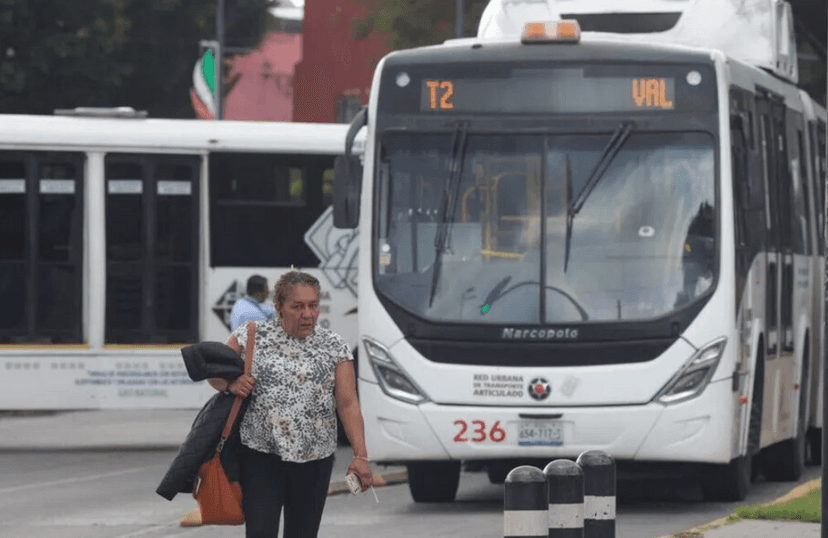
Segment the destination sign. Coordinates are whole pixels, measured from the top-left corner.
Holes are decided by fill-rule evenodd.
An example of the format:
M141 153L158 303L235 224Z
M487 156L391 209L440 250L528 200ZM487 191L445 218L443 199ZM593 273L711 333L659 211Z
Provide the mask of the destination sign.
M517 72L510 77L498 78L455 77L435 78L424 77L421 81L419 108L421 112L448 113L481 112L497 113L580 112L588 111L605 112L611 111L626 112L669 111L676 108L676 82L674 77L659 76L645 77L584 77L581 71L576 69L559 69L545 71Z

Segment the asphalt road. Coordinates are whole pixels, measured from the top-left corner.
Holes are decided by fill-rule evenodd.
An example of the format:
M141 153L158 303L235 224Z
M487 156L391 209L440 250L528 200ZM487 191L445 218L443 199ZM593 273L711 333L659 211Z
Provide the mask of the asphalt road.
M241 527L180 527L178 518L196 505L190 496L182 494L170 503L153 492L174 455L173 451L33 453L0 453L0 538L166 538L181 537L200 538L241 537L244 533ZM319 538L385 538L392 536L411 538L474 538L503 536L502 486L490 484L485 473L463 473L456 503L446 504L417 504L412 501L406 484L376 488L378 503L370 492L356 497L346 495L329 496ZM708 503L702 501L697 487L691 483L669 480L619 481L617 538L645 538L665 535L705 523L728 514L739 504L764 502L782 495L794 487L795 483L768 483L759 479L745 503ZM799 484L822 475L819 467L809 467Z

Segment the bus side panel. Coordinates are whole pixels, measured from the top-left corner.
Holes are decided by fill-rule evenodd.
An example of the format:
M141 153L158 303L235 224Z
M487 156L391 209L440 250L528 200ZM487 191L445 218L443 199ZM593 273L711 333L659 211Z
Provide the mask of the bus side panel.
M206 382L195 383L189 378L178 348L132 349L126 347L96 352L80 346L75 349L53 350L33 349L6 350L3 359L4 390L0 392L0 409L125 409L142 408L197 409L215 392Z

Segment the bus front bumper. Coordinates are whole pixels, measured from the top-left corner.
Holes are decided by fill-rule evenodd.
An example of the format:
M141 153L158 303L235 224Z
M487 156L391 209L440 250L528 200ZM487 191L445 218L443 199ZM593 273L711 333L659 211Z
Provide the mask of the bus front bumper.
M738 431L738 421L734 420L734 397L729 381L711 383L700 396L689 401L668 406L657 403L570 408L564 407L504 407L425 404L413 405L387 397L377 385L361 381L359 387L360 402L365 420L366 439L371 459L377 461L464 460L555 458L575 458L585 450L603 450L617 460L726 463L735 455L734 432Z

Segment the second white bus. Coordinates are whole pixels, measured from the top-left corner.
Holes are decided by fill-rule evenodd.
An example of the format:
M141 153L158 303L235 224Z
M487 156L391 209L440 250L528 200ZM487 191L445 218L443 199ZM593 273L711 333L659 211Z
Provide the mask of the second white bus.
M347 125L153 119L137 117L101 117L101 111L82 111L78 114L49 116L0 115L0 297L0 368L4 381L0 409L167 408L198 408L214 391L205 383L193 383L187 376L179 350L184 345L201 341L224 341L229 333L230 312L237 297L244 295L248 276L264 275L272 286L280 274L293 266L316 275L323 285L319 323L339 333L356 346L356 233L332 228L333 158L343 153Z

